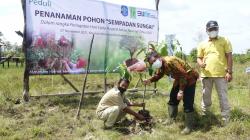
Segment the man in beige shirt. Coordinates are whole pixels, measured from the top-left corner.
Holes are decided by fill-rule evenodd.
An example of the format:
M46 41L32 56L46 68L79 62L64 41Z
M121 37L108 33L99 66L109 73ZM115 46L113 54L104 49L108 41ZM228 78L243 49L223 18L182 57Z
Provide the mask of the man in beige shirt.
M125 97L124 93L127 89L129 85L129 80L125 79L120 79L118 83L117 87L115 87L110 90L103 96L98 105L96 112L98 118L104 121L104 127L107 128L111 128L114 124L122 119L126 114L127 113L134 116L137 119L142 121L147 119L146 118L140 114L137 113L130 109L130 106L134 106L143 107L144 105L144 103L132 103Z

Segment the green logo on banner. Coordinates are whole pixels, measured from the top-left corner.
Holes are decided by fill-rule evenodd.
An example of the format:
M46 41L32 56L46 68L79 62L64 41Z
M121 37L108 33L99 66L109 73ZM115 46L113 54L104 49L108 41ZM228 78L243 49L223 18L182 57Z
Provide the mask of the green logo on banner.
M130 7L130 18L136 18L136 8L134 7Z

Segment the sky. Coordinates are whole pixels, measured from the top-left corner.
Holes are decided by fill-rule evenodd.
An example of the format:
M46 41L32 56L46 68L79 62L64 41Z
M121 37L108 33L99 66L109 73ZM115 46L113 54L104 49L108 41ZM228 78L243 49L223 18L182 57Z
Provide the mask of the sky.
M230 40L233 46L233 53L245 53L247 49L250 49L250 7L250 0L160 0L159 9L159 41L164 40L166 35L171 34L175 34L182 46L185 53L189 53L191 49L197 47L198 42L197 39L199 35L203 36L203 39L207 39L207 35L205 30L205 26L208 20L217 20L220 28L219 35L226 37ZM20 0L2 0L0 6L0 30L4 35L5 39L13 43L22 44L22 38L17 35L14 31L18 30L23 31L24 24L23 15L21 4ZM155 9L155 0L102 0L104 1L117 4L137 7L151 9Z

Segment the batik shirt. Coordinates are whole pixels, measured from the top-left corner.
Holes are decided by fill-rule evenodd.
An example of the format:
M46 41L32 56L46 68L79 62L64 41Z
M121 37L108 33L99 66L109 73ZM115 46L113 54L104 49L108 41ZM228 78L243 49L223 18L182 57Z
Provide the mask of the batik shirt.
M150 78L150 81L153 82L157 81L165 75L170 76L171 76L171 78L175 79L173 87L174 86L175 88L178 84L179 85L179 89L184 91L185 87L188 86L195 84L199 76L199 75L191 66L181 59L174 56L164 56L166 57L162 57L162 67L156 70L155 74Z

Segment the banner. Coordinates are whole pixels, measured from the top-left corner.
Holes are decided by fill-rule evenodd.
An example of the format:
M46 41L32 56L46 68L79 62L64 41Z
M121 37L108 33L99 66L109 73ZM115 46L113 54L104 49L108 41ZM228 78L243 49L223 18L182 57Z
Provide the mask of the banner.
M91 38L94 33L95 35L90 65L90 72L104 72L105 68L105 58L109 68L114 69L117 65L125 60L133 57L135 51L141 48L147 46L148 42L152 41L157 42L158 28L158 11L122 5L117 5L99 1L89 0L26 0L26 38L27 42L30 42L27 48L27 61L30 74L49 74L84 73L87 62L87 58L89 51Z

